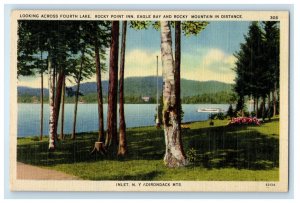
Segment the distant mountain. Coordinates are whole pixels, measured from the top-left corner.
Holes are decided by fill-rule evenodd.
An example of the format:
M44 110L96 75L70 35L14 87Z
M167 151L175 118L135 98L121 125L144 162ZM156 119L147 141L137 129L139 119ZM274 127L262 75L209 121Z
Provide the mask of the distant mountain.
M182 97L199 95L213 93L222 92L220 91L231 92L232 88L230 84L217 81L198 81L183 79L181 79L181 93ZM155 97L157 89L157 78L154 76L149 76L147 77L131 77L125 78L124 83L124 91L126 96L133 96L137 97L146 96ZM18 89L18 95L23 96L21 95L40 96L40 88L33 88L20 86ZM80 91L84 94L95 93L97 89L95 82L88 82L80 85ZM104 97L108 92L108 81L102 81L102 87ZM158 78L159 95L161 94L162 86L163 80L162 82L162 77ZM48 94L48 89L44 89L45 96L49 95ZM76 86L74 85L71 89L75 90Z
M40 96L41 89L39 88L34 88L23 86L18 86L17 89L18 96L25 96L23 95L32 96ZM43 90L45 96L48 96L49 92L47 88L44 88L44 92Z

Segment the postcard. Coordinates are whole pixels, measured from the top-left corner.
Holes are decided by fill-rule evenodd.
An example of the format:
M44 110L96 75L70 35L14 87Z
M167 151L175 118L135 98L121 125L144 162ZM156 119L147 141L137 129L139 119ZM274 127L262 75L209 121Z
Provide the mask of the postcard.
M10 79L11 83L10 128L10 187L12 191L130 191L175 192L288 192L288 140L289 115L288 111L289 57L289 11L151 11L63 10L14 10L11 14L11 54Z

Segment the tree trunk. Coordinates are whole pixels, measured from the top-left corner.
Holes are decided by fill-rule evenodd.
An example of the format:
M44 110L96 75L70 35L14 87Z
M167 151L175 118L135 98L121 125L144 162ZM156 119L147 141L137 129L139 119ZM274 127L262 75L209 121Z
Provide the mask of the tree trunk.
M253 111L256 115L256 99L257 98L253 97ZM256 116L257 118L257 115Z
M127 25L127 21L123 21L122 32L122 37L121 52L120 71L119 91L119 117L120 121L119 126L119 141L118 156L124 156L127 154L127 150L126 131L126 127L124 111L124 70L125 58L126 38Z
M51 53L49 53L48 58L48 76L49 94L49 150L54 150L55 148L56 143L55 130L54 125L55 121L54 100L54 78L54 71L52 65L52 60Z
M65 77L64 77L62 89L62 96L61 109L62 107L61 116L61 126L60 135L60 139L63 140L64 138L64 115L65 99Z
M181 135L181 90L181 22L179 21L175 21L175 69L174 73L175 81L175 92L176 98L175 102L177 119L179 131L179 138L181 150L184 156L185 156L184 151L182 147L183 147Z
M256 116L258 119L258 112L259 108L258 103L259 98L257 96L255 101L256 103L256 110L255 114L256 112Z
M43 108L44 96L43 89L44 91L43 86L43 71L41 71L41 104L40 119L41 117L40 124L40 140L44 139L43 138L43 117L44 119L43 114Z
M55 135L57 138L57 132L58 124L60 109L61 100L63 84L64 82L65 74L62 69L62 71L59 73L56 88L56 93L54 106L55 112L55 121L54 125L55 129Z
M270 111L271 103L271 91L268 95L268 111Z
M178 121L178 116L180 116L176 114L177 105L176 107L176 97L180 95L175 95L174 63L173 59L172 46L171 31L170 26L168 21L161 21L161 51L163 74L163 110L163 118L166 149L164 160L166 166L171 167L178 167L187 165L188 162L185 157L182 149L183 149L180 139L180 133Z
M54 89L53 94L55 100L55 96L56 82L56 75L57 77L56 72L56 68L54 65L53 72L53 78L52 76L53 84L53 91ZM55 107L55 102L54 104L54 109Z
M95 57L96 71L97 91L98 111L98 140L95 144L95 146L93 152L96 150L96 151L104 154L106 150L105 151L104 141L105 143L104 136L104 130L103 111L103 102L102 89L101 74L100 59L99 54L99 50L98 39L95 39L95 43L94 41L95 47Z
M77 80L76 83L77 81L77 86L75 96L75 101L74 112L73 127L71 139L75 140L76 138L76 128L77 114L78 100L79 96L80 84L81 80L81 76L83 65L83 58L84 54L82 51L82 56L81 63L80 67L79 74L76 80Z
M262 118L264 122L265 119L265 96L263 96L262 101Z
M76 130L77 114L78 102L79 94L80 84L80 80L77 81L77 86L75 96L74 114L73 125L72 134L71 139L75 140L76 138Z
M107 124L107 134L105 144L106 147L110 147L114 154L117 150L117 100L118 78L118 63L119 41L119 21L112 21L112 30L110 50L109 81L108 103Z
M275 117L277 113L277 97L276 96L277 86L276 81L274 85L273 96L273 117Z
M181 129L180 125L181 121L181 110L180 105L181 107L180 92L180 73L181 55L181 22L179 21L175 21L175 69L174 73L175 81L175 91L176 99L175 103L176 109L176 115L178 115L177 117L179 126L179 130Z

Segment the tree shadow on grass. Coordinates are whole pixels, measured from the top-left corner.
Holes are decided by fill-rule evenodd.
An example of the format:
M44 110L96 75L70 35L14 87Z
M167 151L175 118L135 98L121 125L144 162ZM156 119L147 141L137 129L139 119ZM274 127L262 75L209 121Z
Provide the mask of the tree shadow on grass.
M146 133L138 130L128 130L127 134L128 138L128 154L126 158L122 159L110 153L104 156L100 154L96 154L92 155L90 154L93 149L95 141L97 140L97 133L78 133L75 141L73 140L67 135L64 140L58 142L55 151L51 152L48 151L48 142L46 139L43 141L39 141L35 139L27 138L18 138L17 155L17 160L24 163L41 166L51 166L59 164L68 164L84 162L93 162L101 160L117 160L121 161L132 160L159 160L163 158L164 152L164 147L163 130L157 131L153 128L150 132ZM22 139L26 140L22 144Z
M233 167L241 169L252 169L256 170L261 169L270 169L279 166L279 141L278 137L262 134L255 130L251 129L246 126L236 126L232 127L227 126L208 128L193 130L189 133L190 134L185 136L184 141L186 148L190 149L193 148L196 152L194 155L194 161L193 165L200 165L207 168L218 168Z
M48 141L34 141L27 143L23 144L19 144L17 148L17 160L21 162L30 164L34 165L45 166L49 166L59 164L75 163L85 161L92 159L90 155L94 143L97 138L95 133L79 133L75 141L69 138L71 137L66 137L65 140L59 141L57 143L56 149L53 153L48 151Z
M267 169L279 166L279 137L262 134L257 131L246 126L231 127L225 126L219 127L211 127L205 128L184 130L182 134L184 147L187 153L192 148L196 150L194 166L202 166L208 168L218 168L233 167L243 169ZM147 128L146 132L139 129L130 129L127 131L128 151L128 156L124 159L119 159L115 156L110 155L104 156L97 154L91 156L90 153L97 138L97 133L79 133L76 140L72 140L68 137L64 140L58 142L57 149L53 152L48 152L48 141L30 141L18 144L17 153L17 160L24 163L42 166L52 166L58 164L67 164L85 162L93 162L101 160L117 160L121 161L132 160L162 160L165 152L164 134L162 129L157 130L154 128ZM18 139L18 142L23 139Z

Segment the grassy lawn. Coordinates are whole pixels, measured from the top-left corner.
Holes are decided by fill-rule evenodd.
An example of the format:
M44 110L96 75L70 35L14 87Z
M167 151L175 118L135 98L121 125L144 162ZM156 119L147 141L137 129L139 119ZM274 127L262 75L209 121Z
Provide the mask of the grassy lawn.
M279 181L279 118L273 118L272 121L264 123L260 126L238 126L232 127L226 126L228 120L214 120L215 125L210 127L208 121L198 122L188 124L189 128L183 130L183 140L185 152L193 162L188 166L184 168L172 169L166 168L163 163L164 149L165 151L163 130L158 130L154 127L144 127L127 129L127 134L129 154L125 159L120 160L114 157L109 156L103 157L100 155L89 155L97 138L97 133L84 133L78 134L77 140L73 141L68 134L64 141L59 141L55 152L48 153L48 140L46 136L41 142L36 137L18 138L17 157L18 161L29 164L65 172L79 177L83 179L94 180L168 180L243 181Z

